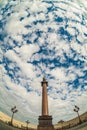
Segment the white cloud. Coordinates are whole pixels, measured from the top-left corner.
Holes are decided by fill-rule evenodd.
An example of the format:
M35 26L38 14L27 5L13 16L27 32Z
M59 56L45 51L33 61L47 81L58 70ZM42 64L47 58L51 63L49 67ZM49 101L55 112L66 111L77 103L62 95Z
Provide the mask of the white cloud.
M57 78L57 79L64 80L67 78L64 72L63 68L58 68L53 70L52 69L51 74Z
M6 25L6 31L11 34L20 34L24 33L24 34L28 33L28 30L25 28L24 27L22 23L20 22L22 21L18 21L18 13L13 15L12 15L10 19L9 19L7 24ZM13 27L13 25L14 25L14 26Z
M18 54L19 52L19 56L23 59L22 60L26 62L28 59L30 60L33 54L37 52L38 50L39 52L39 46L35 44L30 44L28 45L26 44L21 47L20 48L16 47L15 50Z
M87 45L85 44L81 45L79 44L75 44L75 42L73 42L72 41L71 46L75 51L81 55L86 57L87 52L86 51Z
M16 61L17 66L21 69L22 73L26 75L28 77L32 79L33 78L35 78L34 70L34 66L32 64L26 63L22 61L21 57L18 56L14 51L10 50L6 52L5 55L8 59L15 63Z

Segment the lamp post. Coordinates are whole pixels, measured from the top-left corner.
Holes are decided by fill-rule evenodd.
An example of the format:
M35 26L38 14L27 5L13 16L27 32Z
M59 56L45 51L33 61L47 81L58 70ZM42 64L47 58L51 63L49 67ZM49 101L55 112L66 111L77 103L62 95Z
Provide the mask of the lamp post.
M18 112L18 109L17 111L16 106L12 107L14 108L11 108L12 113L11 124L12 126L13 124L13 120L14 114Z
M79 113L80 108L79 107L75 105L74 112L77 112L78 117L79 121L79 125L80 124L82 123L80 118Z
M27 124L26 129L27 127L27 130L28 130L28 125L30 123L28 119L26 122Z

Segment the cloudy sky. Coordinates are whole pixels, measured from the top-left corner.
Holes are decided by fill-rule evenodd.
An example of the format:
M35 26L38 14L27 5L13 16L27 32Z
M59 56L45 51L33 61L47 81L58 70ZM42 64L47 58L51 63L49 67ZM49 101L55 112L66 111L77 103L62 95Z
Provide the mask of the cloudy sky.
M27 1L21 0L0 0L0 111L1 111L11 116L11 112L10 109L15 105L17 106L18 112L15 116L15 118L21 121L25 121L28 119L32 123L38 123L38 116L41 115L41 99L42 93L41 82L44 75L48 82L48 86L47 91L48 89L49 109L49 115L53 115L53 124L57 123L61 119L66 121L73 118L77 116L73 110L75 105L80 107L79 113L81 114L87 111L87 50L87 1L85 0L25 0Z

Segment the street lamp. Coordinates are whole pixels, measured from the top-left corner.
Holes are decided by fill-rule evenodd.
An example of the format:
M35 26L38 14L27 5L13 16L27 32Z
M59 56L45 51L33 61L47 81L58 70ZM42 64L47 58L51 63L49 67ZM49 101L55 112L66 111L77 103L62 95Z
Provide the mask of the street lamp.
M77 112L78 117L79 121L79 125L80 124L82 123L80 118L79 113L80 108L79 107L75 105L74 112Z
M12 126L13 124L13 120L14 114L18 112L18 109L17 111L16 106L12 107L14 108L11 108L12 113L11 124Z
M28 130L28 125L30 123L28 119L26 122L27 124L26 129L27 127L27 130Z

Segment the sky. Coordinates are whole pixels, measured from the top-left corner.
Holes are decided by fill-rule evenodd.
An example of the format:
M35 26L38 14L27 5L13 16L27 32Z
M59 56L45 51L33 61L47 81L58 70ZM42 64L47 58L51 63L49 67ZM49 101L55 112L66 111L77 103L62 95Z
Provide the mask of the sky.
M26 122L27 118L31 123L38 124L38 116L41 115L41 103L42 93L41 82L44 76L45 76L48 82L48 86L47 89L48 93L49 111L49 115L53 115L53 122L54 124L61 120L69 120L77 116L73 110L75 105L80 107L79 113L81 114L87 111L87 50L87 9L86 5L87 1L85 0L64 0L66 1L61 0L55 1L57 0L25 0L27 1L21 0L0 0L0 111L1 111L11 116L11 108L16 105L18 111L15 115L15 119Z

